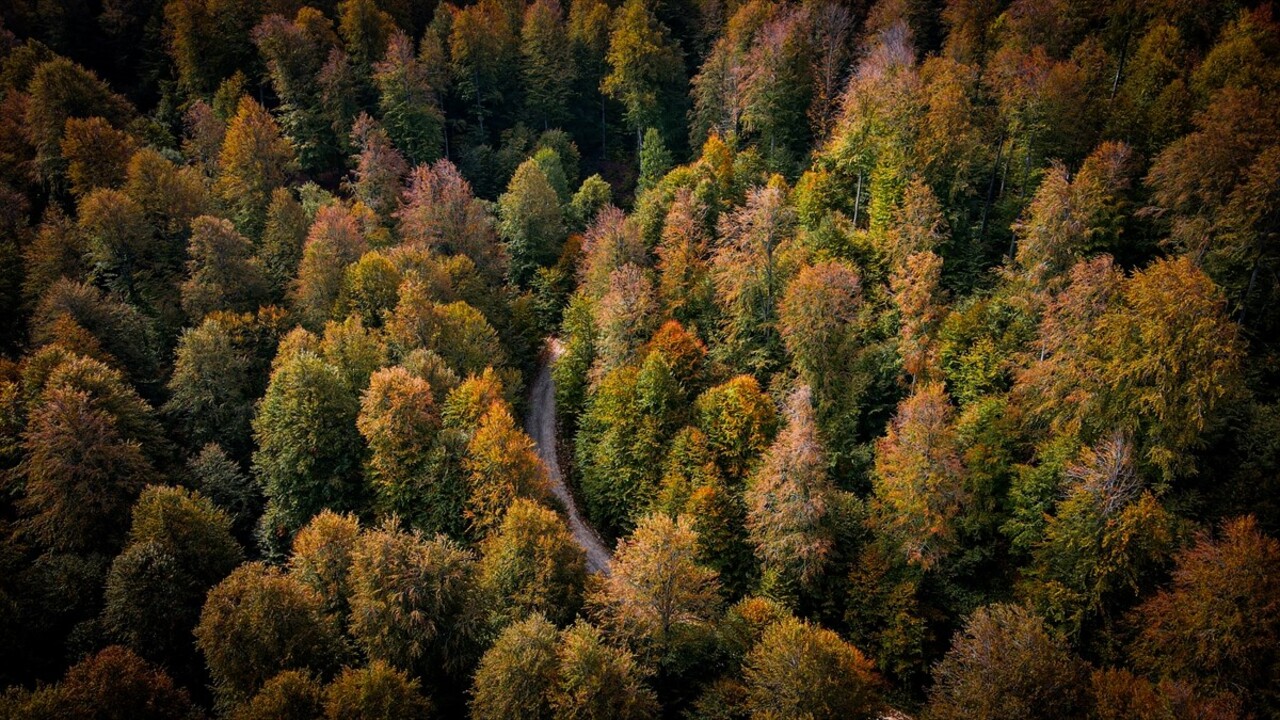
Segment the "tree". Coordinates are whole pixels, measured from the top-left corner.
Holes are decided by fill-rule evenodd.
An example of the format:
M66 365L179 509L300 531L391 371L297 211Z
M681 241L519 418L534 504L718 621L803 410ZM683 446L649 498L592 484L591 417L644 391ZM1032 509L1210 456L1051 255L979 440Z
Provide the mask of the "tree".
M651 514L642 519L630 537L620 541L611 564L611 571L598 591L590 597L590 603L608 631L627 641L642 656L676 674L688 670L693 657L685 656L712 628L719 611L720 589L716 572L699 564L696 534L689 517L681 516L674 520L665 514Z
M355 216L340 205L332 204L320 209L308 233L292 294L294 303L308 326L317 329L333 316L347 266L356 261L368 250L368 245Z
M569 720L645 720L657 717L659 708L652 691L644 683L644 672L629 651L606 645L596 627L580 622L563 632L557 654L559 674L550 702L554 717Z
M420 691L418 681L381 661L374 660L366 667L358 669L346 668L332 682L326 690L324 717L330 720L423 720L430 715L431 703Z
M1131 617L1138 633L1128 651L1136 667L1154 675L1184 681L1212 693L1241 693L1250 708L1265 714L1277 708L1277 693L1268 679L1274 677L1280 658L1276 650L1280 627L1272 610L1280 596L1280 578L1276 571L1280 542L1262 533L1252 516L1227 520L1217 538L1201 533L1195 544L1176 555L1171 586L1148 598Z
M278 309L262 309L257 316L215 312L205 317L198 325L184 330L178 339L172 374L168 383L170 396L163 409L167 416L174 419L189 439L199 444L216 443L238 461L247 458L251 452L254 405L266 390L270 357L275 351L284 320L283 312Z
M429 166L421 164L412 171L404 198L404 206L398 213L401 234L407 242L419 244L445 254L460 254L469 257L487 278L496 280L502 277L507 263L505 250L498 240L493 221L483 203L474 197L470 185L449 160L441 160Z
M445 132L443 111L440 106L440 96L444 90L441 68L432 64L444 62L429 57L430 35L423 40L421 57L415 57L412 39L398 31L391 35L385 57L374 66L373 82L378 89L382 123L387 129L387 134L412 166L435 162L440 158Z
M821 718L873 718L880 708L879 689L880 682L870 661L858 650L845 642L834 632L791 617L784 618L766 627L759 642L748 654L743 672L747 690L746 705L753 718L788 717Z
M28 693L9 693L5 699L14 703L0 701L0 708L14 713L11 717L44 718L66 718L70 720L185 720L199 715L186 690L179 687L163 669L149 663L125 647L113 644L73 665L59 683Z
M510 13L498 2L490 0L452 11L449 41L452 68L458 92L469 105L482 136L486 134L485 121L499 111L507 95L512 79L511 69L517 66L519 14Z
M609 71L601 83L602 92L623 104L627 121L636 131L637 154L641 148L641 134L647 128L664 126L663 108L672 106L684 80L684 69L681 50L670 34L669 29L658 20L646 0L628 0L613 16L607 56Z
M341 657L341 640L336 628L324 614L320 596L302 583L279 570L260 563L245 563L210 591L195 631L197 645L203 652L219 703L229 706L248 700L269 680L283 670L308 669L323 672L335 666Z
M330 617L340 621L346 616L351 592L349 578L353 550L360 533L360 523L354 515L341 515L325 509L311 519L294 537L288 565L289 574L315 591L322 600L322 608Z
M284 297L286 289L297 273L309 227L307 216L301 205L294 197L292 192L285 188L277 188L272 192L271 200L266 212L266 220L258 252L258 258L264 271L272 283L273 295L277 300Z
M286 670L269 679L251 700L237 707L231 715L232 720L314 720L322 716L324 688L308 671Z
M1188 452L1204 440L1203 432L1219 421L1222 403L1238 391L1241 348L1235 323L1227 319L1220 289L1187 258L1159 260L1123 282L1108 257L1080 264L1073 269L1071 283L1048 307L1040 329L1040 353L1018 377L1015 397L1024 398L1035 415L1048 420L1056 433L1081 434L1086 442L1112 431L1127 432L1137 444L1139 457L1171 477L1187 469Z
M34 172L36 181L51 184L60 184L65 168L61 147L68 119L100 117L117 129L124 127L133 118L134 110L125 98L115 94L92 72L64 57L55 56L35 67L26 88L27 97L24 122L25 138L34 151Z
M655 328L658 315L652 283L643 269L633 264L629 263L610 273L607 291L601 296L596 308L596 320L599 333L597 342L598 366L605 371L636 363L641 350Z
M713 259L713 274L717 301L724 313L721 330L724 336L723 351L734 366L744 371L767 372L777 368L782 356L782 343L777 327L777 309L789 272L784 254L794 221L794 213L787 204L782 188L769 186L749 191L746 205L720 218L721 243Z
M386 322L387 335L390 342L406 353L421 349L433 352L445 360L451 370L460 376L482 373L488 367L502 367L506 361L506 354L497 333L479 310L462 300L446 304L436 301L437 294L424 282L412 277L403 283L398 304Z
M474 536L484 537L499 525L510 504L522 498L543 501L549 499L549 486L545 468L537 454L531 439L519 429L505 403L494 403L482 416L468 444L464 465L468 474L469 494L465 515Z
M758 137L762 151L773 167L790 172L804 156L810 141L808 113L814 99L814 81L809 62L815 55L810 39L815 24L810 10L782 10L764 24L756 34L741 68L737 69L740 74L740 90L736 99L742 128Z
M242 560L242 550L231 534L231 518L202 495L173 487L149 486L135 503L127 548L114 561L106 583L103 622L111 636L144 656L182 670L191 660L190 633L197 623L205 593L234 569Z
M778 308L778 331L795 367L803 380L812 390L817 402L825 406L842 401L843 376L847 376L850 357L855 354L857 338L856 317L861 305L861 279L851 267L839 261L828 261L803 267L787 285Z
M1066 481L1058 492L1064 495L1046 521L1043 539L1034 551L1035 564L1029 569L1027 594L1046 619L1076 637L1097 617L1108 622L1107 609L1118 606L1158 576L1175 538L1175 519L1164 509L1133 467L1132 443L1118 433L1091 448L1085 448L1065 471Z
M970 499L965 482L965 469L953 422L954 410L941 383L922 386L901 403L886 435L877 442L874 487L874 525L897 543L909 561L928 569L949 552L955 540L956 521Z
M84 196L78 205L79 227L88 247L88 259L92 266L92 274L102 280L104 284L127 299L137 299L146 283L148 271L164 269L155 235L142 207L124 192L110 189L96 189Z
M85 119L71 117L67 119L60 145L62 157L67 162L67 176L71 192L79 197L96 187L117 187L125 181L127 165L136 148L136 143L130 135L114 128L104 118L96 117Z
M928 716L940 720L971 718L982 720L1012 719L1044 714L1065 718L1084 718L1087 687L1085 664L1073 655L1064 642L1050 633L1038 616L1021 606L996 604L984 607L974 612L954 639L951 648L934 672L935 684L931 691L927 708Z
M482 613L474 601L477 589L475 561L471 552L441 536L432 539L386 526L362 533L352 551L350 575L351 598L350 635L371 660L379 660L422 677L461 679L470 671L477 656Z
M937 344L937 335L944 316L941 282L942 259L933 253L926 251L908 256L901 271L894 273L890 279L890 285L900 317L898 340L903 367L910 376L913 386L920 380L936 379L940 371Z
M640 174L637 183L637 194L656 186L671 169L674 164L671 154L663 141L661 133L655 128L650 127L645 132L639 155Z
M1103 720L1178 720L1203 717L1207 720L1233 720L1242 717L1240 701L1231 695L1223 694L1207 697L1197 694L1192 684L1165 679L1156 683L1123 669L1094 670L1092 677L1092 689L1094 708L1091 716Z
M545 130L564 125L569 118L569 103L576 78L576 69L560 4L552 0L539 0L526 7L521 32L521 60L522 86L525 97L525 113L531 125L540 125Z
M25 458L18 468L25 481L24 493L18 503L31 533L41 544L54 550L76 551L115 546L122 540L125 514L142 487L156 477L154 469L121 417L99 397L73 386L60 386L51 382L32 409L23 438Z
M742 375L709 389L696 399L697 426L707 435L707 442L717 465L728 482L735 486L747 477L759 457L770 446L778 425L777 411L772 402L762 391L758 382L754 377Z
M550 265L557 258L566 234L560 199L542 167L532 158L520 164L507 187L507 191L498 199L498 230L507 243L507 252L510 258L510 277L518 283L526 282L537 267Z
M360 476L361 442L354 428L359 408L356 391L338 368L309 351L302 351L278 363L253 422L257 451L253 454L254 471L270 504L262 525L263 538L286 547L294 532L323 508L343 511L362 509L364 492Z
M254 480L215 443L210 443L188 461L188 470L194 480L194 488L229 516L233 536L243 545L251 545L254 527L262 510L262 491Z
M664 308L672 317L686 324L697 323L708 330L714 327L714 288L710 275L711 233L708 224L709 210L706 203L688 189L682 189L677 191L663 224L661 238L657 247L658 293Z
M395 21L372 0L342 0L338 5L339 31L349 54L357 67L362 69L362 75L368 76L368 70L378 58L383 57L386 52L388 39L396 28Z
M556 626L535 612L522 621L509 625L482 657L475 675L472 691L471 716L472 720L549 720L555 716L551 706L551 695L558 678L558 635Z
M197 323L210 313L219 310L235 312L252 312L266 299L267 282L258 265L252 258L252 246L228 221L208 216L200 216L192 222L191 238L188 248L188 279L182 284L182 305L193 324Z
M1113 250L1121 233L1126 203L1125 192L1129 187L1134 166L1133 151L1123 143L1110 142L1101 144L1089 157L1073 180L1064 166L1056 165L1049 170L1027 209L1024 219L1013 227L1018 245L1015 257L1016 266L1032 287L1038 289L1063 276L1078 259L1101 250Z
M794 392L789 400L787 425L767 451L759 468L749 479L744 497L747 508L746 525L765 573L772 573L785 584L796 582L811 584L823 574L833 541L828 512L835 489L827 475L827 462L818 434L808 389L803 387Z
M361 152L354 158L355 164L349 184L356 198L371 210L383 222L389 222L400 204L401 184L409 169L404 157L393 144L386 130L366 114L362 112L351 129L352 138Z
M340 160L343 142L338 133L344 129L334 128L326 116L326 104L315 102L321 95L320 76L332 49L336 49L337 39L331 23L321 11L305 6L299 10L294 20L290 21L280 15L268 15L254 29L252 36L266 65L272 86L281 102L279 110L283 129L295 144L300 166L307 171L319 171Z
M215 185L217 191L231 209L238 229L250 237L257 237L261 235L273 191L286 183L294 160L294 151L288 139L281 135L279 128L268 112L252 98L246 96L241 98L235 115L229 124L219 158L220 173Z
M602 209L588 228L583 237L578 269L579 290L594 299L599 299L608 291L611 277L614 272L628 264L641 267L645 264L647 252L643 236L638 223L628 219L624 213L616 207L609 206Z
M564 521L551 510L526 499L518 499L511 504L500 525L481 545L480 586L499 603L492 615L505 623L515 623L531 615L545 617L558 625L567 625L576 615L582 603L583 587L586 580L585 554L575 541Z

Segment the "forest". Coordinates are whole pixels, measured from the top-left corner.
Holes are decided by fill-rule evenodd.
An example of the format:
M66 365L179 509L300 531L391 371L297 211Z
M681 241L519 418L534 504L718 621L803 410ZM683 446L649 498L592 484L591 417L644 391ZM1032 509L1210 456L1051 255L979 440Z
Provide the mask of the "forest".
M613 720L1264 720L1280 718L1280 27L1272 3L1249 0L7 0L0 4L0 720L353 720L438 718Z

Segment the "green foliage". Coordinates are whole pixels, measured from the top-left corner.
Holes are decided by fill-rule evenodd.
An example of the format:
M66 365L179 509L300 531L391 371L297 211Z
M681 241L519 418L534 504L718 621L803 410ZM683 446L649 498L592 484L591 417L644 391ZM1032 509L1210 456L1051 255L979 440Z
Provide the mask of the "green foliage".
M558 255L565 236L564 220L560 197L542 166L534 158L524 162L518 167L505 192L498 200L499 232L507 243L507 251L511 259L510 276L517 283L527 282L536 267L550 265Z
M205 659L218 701L227 706L248 700L282 670L309 669L322 672L336 667L343 653L341 638L336 628L324 614L322 598L304 584L279 570L260 563L243 564L209 592L195 631L196 642Z
M480 582L486 593L497 600L498 607L491 612L498 623L514 623L531 616L542 616L561 626L566 625L575 617L582 603L583 587L586 581L585 554L575 542L565 522L552 511L529 500L518 499L511 504L499 525L481 545Z
M286 547L294 532L321 509L352 510L361 508L366 494L359 474L363 448L355 427L359 407L355 389L336 366L305 350L278 363L253 422L257 448L253 457L255 475L262 484L269 505L260 530L268 547Z
M474 555L441 535L432 539L386 526L360 534L352 550L350 574L350 634L369 657L422 677L440 679L466 677L478 656L483 610L473 602L478 589Z

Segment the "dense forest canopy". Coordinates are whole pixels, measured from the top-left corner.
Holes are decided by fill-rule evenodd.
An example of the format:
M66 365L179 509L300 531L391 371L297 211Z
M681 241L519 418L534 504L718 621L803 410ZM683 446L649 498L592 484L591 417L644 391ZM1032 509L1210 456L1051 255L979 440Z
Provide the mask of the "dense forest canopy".
M478 0L9 0L0 11L0 689L0 718L500 718L1261 720L1280 717L1280 26L1272 4L1245 0Z

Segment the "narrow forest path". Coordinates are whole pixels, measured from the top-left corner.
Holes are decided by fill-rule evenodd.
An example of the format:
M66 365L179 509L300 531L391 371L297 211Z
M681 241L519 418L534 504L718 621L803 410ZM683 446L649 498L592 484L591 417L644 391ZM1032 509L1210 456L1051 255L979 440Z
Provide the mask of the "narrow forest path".
M575 540L585 550L587 570L592 573L609 574L610 551L593 528L585 521L565 481L558 462L557 449L557 427L554 383L551 373L551 366L564 350L557 339L549 338L541 364L532 386L528 412L526 419L526 430L536 444L538 453L546 467L553 493L563 504L567 510L569 527Z

